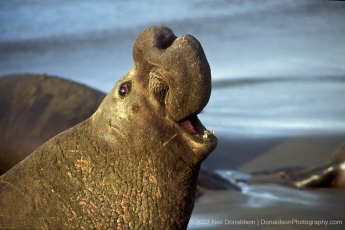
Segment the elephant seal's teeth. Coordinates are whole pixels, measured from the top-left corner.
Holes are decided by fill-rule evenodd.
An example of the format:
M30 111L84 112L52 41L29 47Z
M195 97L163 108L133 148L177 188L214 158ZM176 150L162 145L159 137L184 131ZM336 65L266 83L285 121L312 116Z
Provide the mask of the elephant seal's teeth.
M203 139L207 139L208 137L208 135L214 135L214 131L212 131L204 130L204 132Z

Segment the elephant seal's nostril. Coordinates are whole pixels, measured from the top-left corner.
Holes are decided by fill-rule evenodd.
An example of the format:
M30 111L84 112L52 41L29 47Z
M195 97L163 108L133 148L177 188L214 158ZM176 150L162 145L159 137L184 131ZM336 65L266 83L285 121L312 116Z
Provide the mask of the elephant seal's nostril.
M163 30L160 30L158 35L159 36L155 37L155 47L159 48L160 49L165 49L171 46L174 41L176 38L176 36L174 34L170 29L167 28Z

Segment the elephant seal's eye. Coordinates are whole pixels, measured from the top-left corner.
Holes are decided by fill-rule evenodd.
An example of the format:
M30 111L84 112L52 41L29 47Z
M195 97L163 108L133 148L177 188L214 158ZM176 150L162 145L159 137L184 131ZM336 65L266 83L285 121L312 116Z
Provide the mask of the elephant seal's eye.
M125 82L121 84L119 88L119 91L118 91L121 97L123 97L127 95L130 91L131 90L131 86L130 82Z

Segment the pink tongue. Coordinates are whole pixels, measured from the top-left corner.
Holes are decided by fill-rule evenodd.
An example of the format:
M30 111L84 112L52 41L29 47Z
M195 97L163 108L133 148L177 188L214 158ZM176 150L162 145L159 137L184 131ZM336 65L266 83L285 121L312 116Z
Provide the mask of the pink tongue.
M189 120L187 120L179 123L180 125L181 126L188 132L192 134L197 134L197 132L194 128L192 124Z

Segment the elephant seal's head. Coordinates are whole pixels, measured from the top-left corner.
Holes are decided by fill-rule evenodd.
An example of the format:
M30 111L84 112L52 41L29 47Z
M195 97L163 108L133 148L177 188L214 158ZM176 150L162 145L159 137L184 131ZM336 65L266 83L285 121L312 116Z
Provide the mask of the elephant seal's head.
M211 94L211 70L201 45L196 38L190 35L175 36L169 28L161 26L154 26L146 29L140 33L135 42L133 49L134 66L127 75L118 82L109 94L94 117L94 119L101 119L103 124L121 125L126 128L121 132L137 133L144 132L146 136L155 135L152 129L157 131L156 136L161 138L163 145L175 139L187 144L195 155L189 157L199 162L206 158L217 145L217 138L204 127L196 115L201 112L208 102ZM185 151L177 154L186 155ZM113 101L111 107L109 101Z

